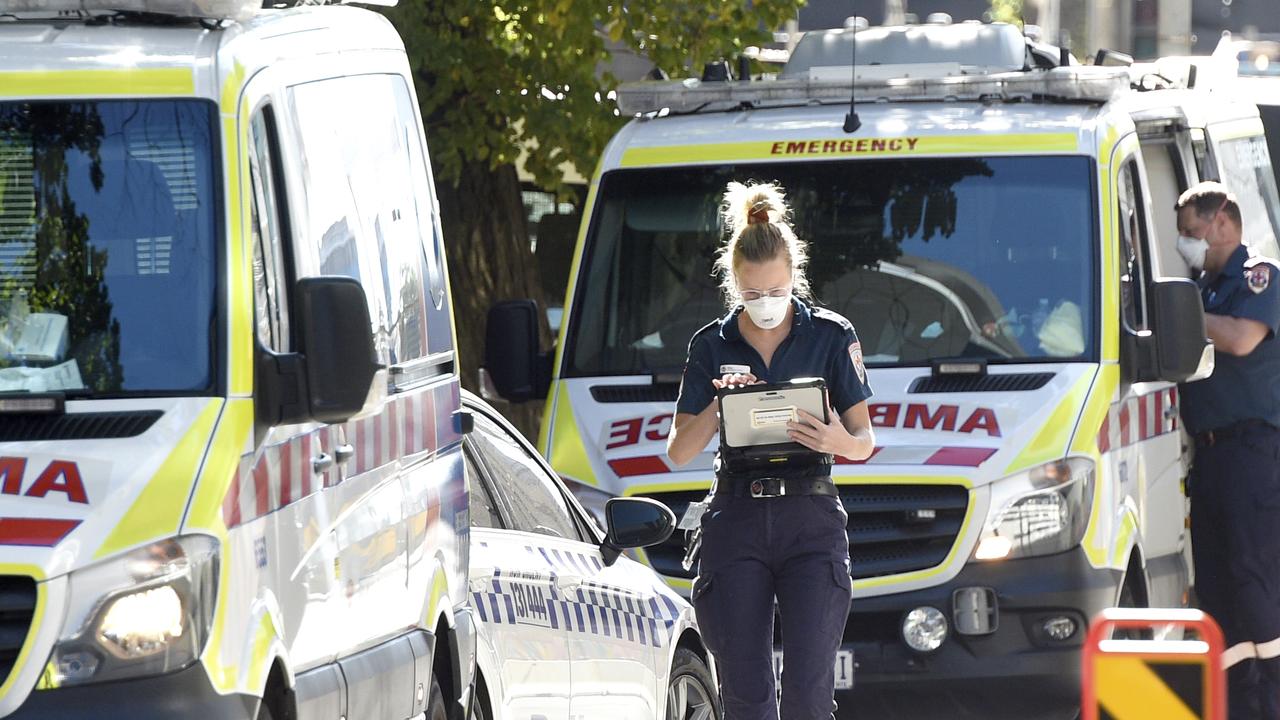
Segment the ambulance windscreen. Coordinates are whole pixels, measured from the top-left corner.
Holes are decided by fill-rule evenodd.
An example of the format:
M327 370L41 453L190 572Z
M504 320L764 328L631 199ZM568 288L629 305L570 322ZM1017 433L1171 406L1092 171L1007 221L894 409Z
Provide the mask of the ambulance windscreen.
M810 244L809 279L817 304L843 314L855 324L867 363L874 366L924 365L941 358L982 357L991 363L1084 360L1095 356L1096 219L1088 158L1073 156L895 159L619 170L605 175L589 233L570 322L565 371L570 375L622 375L679 372L693 332L727 311L712 264L725 232L715 211L728 181L776 181L786 189L796 233Z
M216 276L213 104L197 100L0 103L0 392L59 392L88 396L206 392L212 388Z

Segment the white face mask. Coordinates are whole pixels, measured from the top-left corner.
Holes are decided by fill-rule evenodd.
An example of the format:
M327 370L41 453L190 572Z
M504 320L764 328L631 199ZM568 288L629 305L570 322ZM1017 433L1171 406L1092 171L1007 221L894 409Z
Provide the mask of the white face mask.
M1203 269L1209 243L1204 239L1198 239L1185 236L1178 236L1176 243L1176 249L1192 269L1198 271Z
M744 302L745 308L751 320L759 327L766 330L776 328L782 323L791 309L791 296L787 295L782 297L771 297L767 296L754 300Z

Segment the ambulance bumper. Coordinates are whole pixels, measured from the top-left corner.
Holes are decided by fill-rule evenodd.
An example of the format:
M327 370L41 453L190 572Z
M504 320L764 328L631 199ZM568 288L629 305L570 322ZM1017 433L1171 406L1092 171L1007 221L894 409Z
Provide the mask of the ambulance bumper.
M155 718L198 718L202 720L255 720L259 698L247 695L221 695L215 692L203 667L197 663L185 669L171 674L135 680L103 683L47 690L34 690L16 712L7 716L5 720L82 720L90 717L96 720L137 720Z
M1057 555L992 563L971 563L951 582L927 590L854 600L842 647L855 653L854 689L836 693L844 717L905 718L1015 718L1023 720L1075 717L1080 705L1080 653L1090 617L1116 602L1121 573L1091 567L1080 548ZM956 591L972 587L997 589L995 630L989 634L968 636L957 633L953 604ZM900 635L904 614L920 606L931 606L944 612L950 628L946 641L934 653L922 654L910 650ZM1069 618L1075 622L1075 632L1061 641L1049 637L1044 624L1054 618Z

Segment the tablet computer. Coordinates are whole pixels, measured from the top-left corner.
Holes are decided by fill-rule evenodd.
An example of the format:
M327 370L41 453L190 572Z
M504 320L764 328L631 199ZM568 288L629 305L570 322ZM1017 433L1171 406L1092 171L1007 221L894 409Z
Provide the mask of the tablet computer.
M787 424L798 419L798 411L803 410L828 423L826 383L822 378L802 378L783 383L754 385L723 388L718 391L722 446L738 450L753 450L774 454L792 451L809 453L814 452L789 438Z

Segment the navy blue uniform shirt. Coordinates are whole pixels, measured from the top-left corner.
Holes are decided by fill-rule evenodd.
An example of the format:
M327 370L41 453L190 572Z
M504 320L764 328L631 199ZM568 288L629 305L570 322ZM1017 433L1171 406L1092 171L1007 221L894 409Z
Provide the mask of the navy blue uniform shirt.
M1246 247L1241 244L1232 255L1221 272L1215 277L1202 276L1200 282L1205 313L1255 320L1265 325L1270 331L1250 354L1240 357L1217 352L1215 371L1208 379L1180 385L1183 420L1188 431L1194 434L1225 427L1244 420L1262 420L1280 428L1280 340L1276 335L1280 330L1280 272L1274 260L1250 256Z
M773 383L808 377L820 377L825 380L831 405L839 415L873 395L867 380L859 342L852 324L838 313L819 308L811 308L799 299L793 299L794 316L790 332L774 353L770 366L766 367L760 355L743 338L738 327L738 317L745 309L740 305L723 318L709 324L698 331L691 340L676 409L677 413L699 414L712 402L716 392L711 381L731 372L750 372L762 381Z

